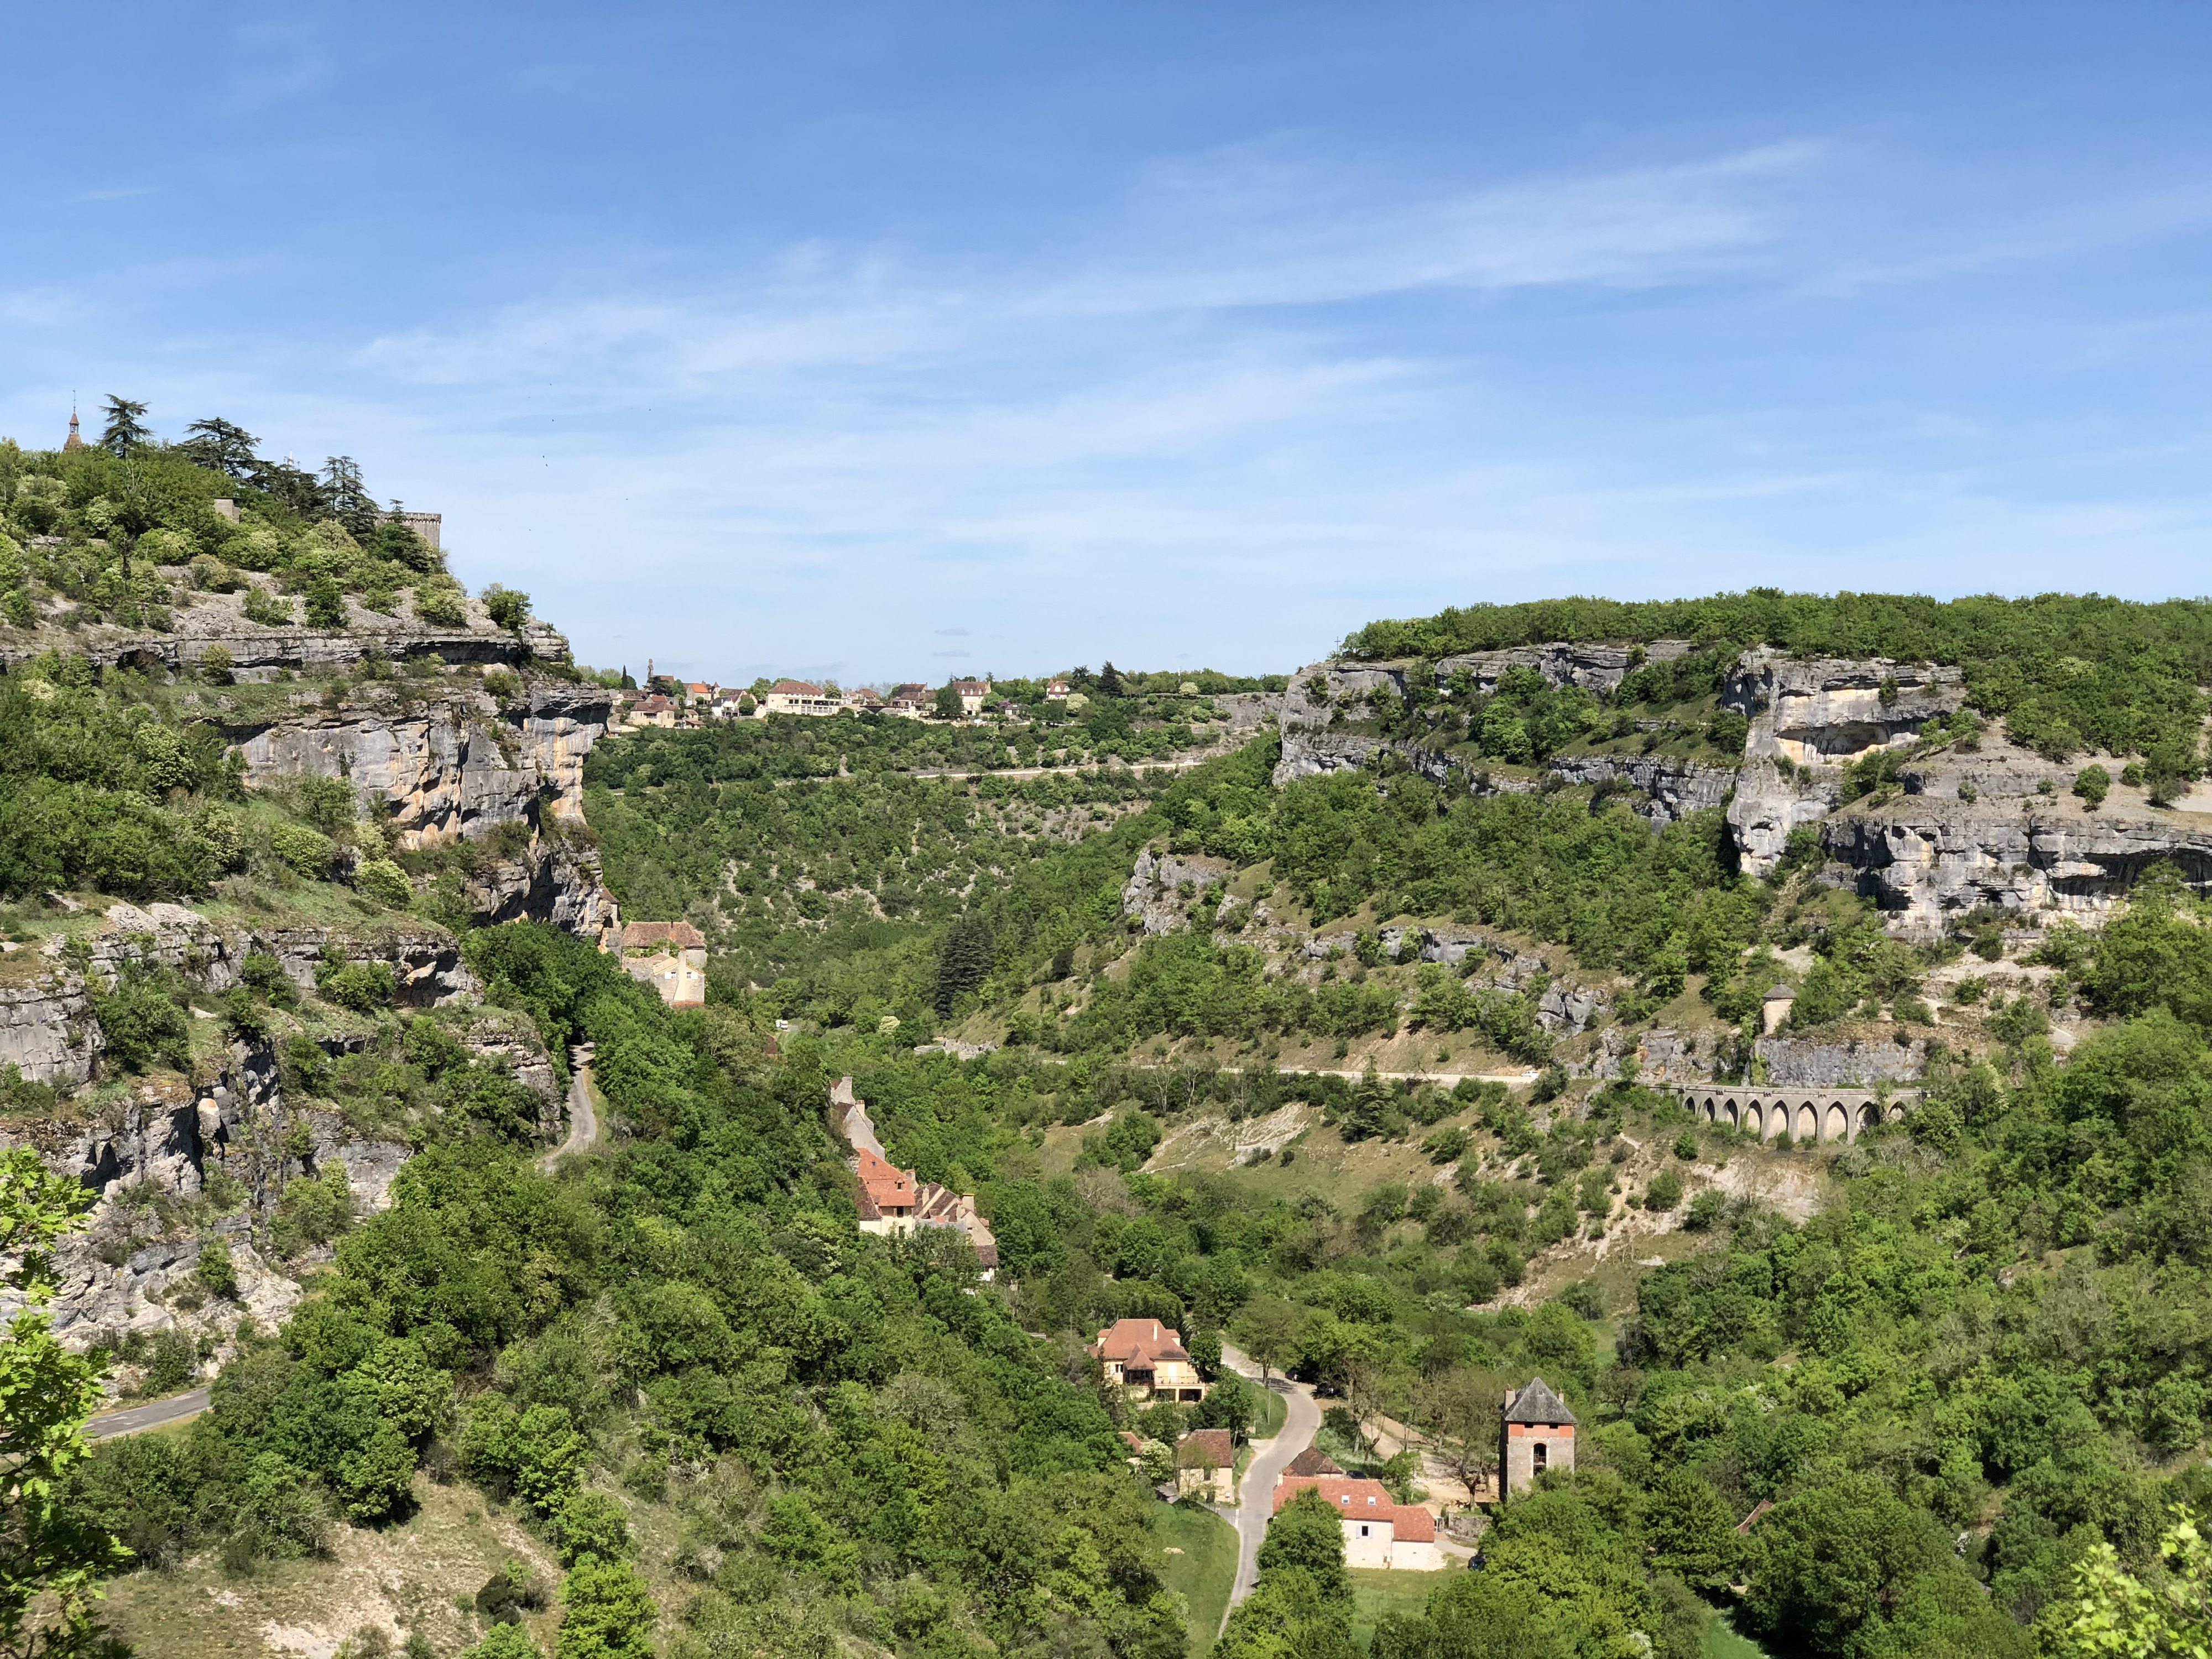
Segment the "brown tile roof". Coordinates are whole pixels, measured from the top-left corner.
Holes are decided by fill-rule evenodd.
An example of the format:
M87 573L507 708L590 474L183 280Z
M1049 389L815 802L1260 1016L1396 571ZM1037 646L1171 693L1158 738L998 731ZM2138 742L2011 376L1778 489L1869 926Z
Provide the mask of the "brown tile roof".
M697 928L687 921L671 922L634 922L625 925L622 937L623 949L648 949L665 946L678 949L703 949L708 943Z
M981 696L988 694L990 690L989 682L973 680L962 680L956 683L956 689L962 696Z
M1144 1443L1142 1438L1131 1431L1124 1430L1119 1432L1120 1438L1130 1449L1141 1452Z
M1291 1476L1316 1477L1325 1475L1342 1475L1343 1470L1317 1448L1310 1446L1297 1455L1286 1467L1284 1473Z
M1153 1319L1124 1318L1103 1331L1090 1352L1102 1359L1146 1365L1162 1358L1188 1362L1189 1357L1182 1346L1179 1332Z
M1176 1446L1177 1466L1185 1468L1233 1468L1236 1461L1232 1432L1227 1429L1200 1429L1187 1434Z
M769 688L769 695L793 696L818 697L823 695L823 687L814 684L787 679L778 681Z

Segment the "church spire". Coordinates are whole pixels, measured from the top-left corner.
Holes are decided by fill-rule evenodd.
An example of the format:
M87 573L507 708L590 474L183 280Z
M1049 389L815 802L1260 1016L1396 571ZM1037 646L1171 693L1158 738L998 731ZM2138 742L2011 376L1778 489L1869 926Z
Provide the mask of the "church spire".
M76 397L73 392L69 434L63 447L65 452L79 451L86 447L80 433L80 424Z

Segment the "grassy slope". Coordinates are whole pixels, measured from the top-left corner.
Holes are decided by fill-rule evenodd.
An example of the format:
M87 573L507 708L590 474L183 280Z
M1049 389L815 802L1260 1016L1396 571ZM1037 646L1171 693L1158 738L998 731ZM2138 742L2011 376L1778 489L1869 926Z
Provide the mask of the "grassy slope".
M1352 1622L1355 1638L1364 1647L1383 1617L1394 1613L1416 1617L1425 1613L1431 1593L1447 1578L1449 1569L1441 1572L1350 1568L1356 1602Z
M1170 1587L1185 1598L1190 1610L1186 1622L1192 1659L1200 1659L1212 1645L1227 1607L1237 1560L1238 1541L1235 1529L1218 1516L1195 1504L1162 1504L1152 1513L1152 1526L1157 1542L1164 1549L1181 1553L1168 1554L1164 1575Z

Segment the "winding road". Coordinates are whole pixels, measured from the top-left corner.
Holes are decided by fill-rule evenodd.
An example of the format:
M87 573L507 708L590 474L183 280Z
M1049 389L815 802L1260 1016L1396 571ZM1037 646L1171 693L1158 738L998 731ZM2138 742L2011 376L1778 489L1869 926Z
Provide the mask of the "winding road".
M597 1141L599 1127L592 1103L589 1048L581 1046L572 1051L572 1081L568 1100L569 1125L568 1135L558 1146L540 1158L539 1169L550 1174L562 1157L587 1151Z
M97 1414L86 1422L82 1432L86 1439L97 1439L133 1433L189 1419L208 1409L210 1400L210 1389L203 1386L187 1393Z
M1284 1399L1287 1411L1283 1428L1271 1439L1252 1443L1253 1455L1240 1484L1241 1502L1233 1516L1239 1536L1239 1559L1228 1606L1232 1609L1249 1595L1258 1579L1257 1557L1272 1515L1274 1488L1285 1467L1313 1443L1322 1417L1310 1388L1280 1377L1262 1384ZM1223 1363L1256 1382L1261 1380L1261 1369L1247 1356L1224 1344Z

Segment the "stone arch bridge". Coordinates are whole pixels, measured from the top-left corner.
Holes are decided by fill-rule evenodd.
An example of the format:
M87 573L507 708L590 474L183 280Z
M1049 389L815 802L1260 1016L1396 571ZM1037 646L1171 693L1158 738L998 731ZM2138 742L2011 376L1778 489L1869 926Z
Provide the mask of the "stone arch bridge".
M1689 1085L1674 1091L1679 1101L1695 1120L1738 1129L1761 1141L1771 1141L1787 1130L1795 1144L1856 1141L1862 1131L1882 1122L1901 1121L1908 1105L1917 1098L1917 1091L1894 1091L1885 1100L1869 1089L1777 1085Z

